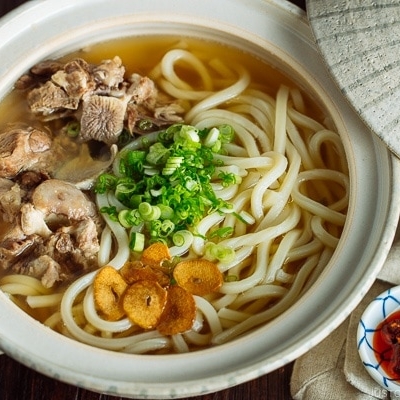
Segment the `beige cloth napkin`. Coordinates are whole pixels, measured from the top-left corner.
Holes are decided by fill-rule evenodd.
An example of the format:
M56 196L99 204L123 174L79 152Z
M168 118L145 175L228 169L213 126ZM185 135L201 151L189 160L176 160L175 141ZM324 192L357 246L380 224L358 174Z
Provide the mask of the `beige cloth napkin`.
M330 335L310 351L295 361L291 379L291 393L294 400L342 400L346 399L363 400L388 399L400 399L400 393L390 393L373 380L363 366L358 354L356 339L356 333L361 315L370 302L378 295L390 287L400 284L399 266L400 262L400 238L398 234L378 278L362 301L349 317Z

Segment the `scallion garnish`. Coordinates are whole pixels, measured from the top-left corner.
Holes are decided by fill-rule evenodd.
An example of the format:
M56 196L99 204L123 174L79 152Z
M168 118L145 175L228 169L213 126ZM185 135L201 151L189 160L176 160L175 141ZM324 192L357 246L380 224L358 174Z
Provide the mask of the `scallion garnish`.
M233 261L235 256L235 251L230 247L220 245L213 242L207 242L205 246L205 248L204 257L210 260L211 261L217 260L220 262L224 263L228 263Z
M135 252L139 252L143 251L145 244L145 235L140 232L132 232L131 234L129 247L130 247L131 250Z
M240 178L230 171L216 174L216 168L221 167L221 161L214 158L214 154L225 144L233 139L233 130L229 125L200 130L190 125L176 124L159 133L154 143L148 143L144 137L140 149L122 149L118 158L118 176L107 173L100 175L95 186L96 192L103 193L110 191L126 209L119 212L110 209L102 210L127 228L144 224L144 230L150 237L149 242L160 240L173 245L177 242L188 240L178 235L172 240L173 235L180 231L195 230L195 225L208 214L216 211L223 212L232 208L231 204L217 197L211 184L211 180L219 180L224 187L237 182ZM215 237L224 238L232 232L228 227L214 233ZM229 258L227 250L218 249L218 257Z
M78 136L80 131L80 125L78 121L72 121L68 123L66 127L66 132L69 137L74 138Z

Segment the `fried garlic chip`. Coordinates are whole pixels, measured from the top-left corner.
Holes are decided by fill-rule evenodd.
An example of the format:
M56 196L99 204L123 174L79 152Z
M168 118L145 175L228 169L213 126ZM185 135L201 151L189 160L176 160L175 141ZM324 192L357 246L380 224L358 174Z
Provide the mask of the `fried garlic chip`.
M192 328L196 314L196 305L192 294L180 286L171 286L167 291L168 295L166 305L156 329L163 335L172 335L186 332Z
M159 283L163 287L168 286L170 282L168 275L158 269L153 268L149 266L145 266L139 261L135 261L131 262L126 262L122 268L121 267L120 273L128 284L134 283L138 281L145 280L155 281Z
M146 281L139 281L129 286L126 290L122 300L122 306L127 316L132 322L145 329L151 329L157 326L158 323L167 301L167 291L161 287L158 282L148 280Z
M173 276L178 285L182 287L192 294L202 296L218 290L223 282L223 277L216 264L206 259L193 259L180 262L174 267Z
M120 300L128 285L116 269L110 266L104 266L97 274L94 280L93 287L94 295L94 299L96 307L104 317L106 319L110 321L116 321L125 316Z
M149 246L142 252L140 260L143 264L143 265L150 266L154 268L160 268L163 261L171 259L171 257L168 246L163 243L159 242L155 242Z
M128 284L132 283L138 280L130 275L134 275L134 271L143 267L143 266L142 262L138 261L127 261L122 267L119 271L120 274Z

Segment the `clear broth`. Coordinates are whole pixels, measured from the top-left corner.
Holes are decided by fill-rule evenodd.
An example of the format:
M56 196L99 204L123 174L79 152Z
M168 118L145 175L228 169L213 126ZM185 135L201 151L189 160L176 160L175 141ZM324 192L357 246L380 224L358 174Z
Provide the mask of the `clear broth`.
M250 73L253 81L268 91L274 96L280 85L284 84L288 86L300 87L283 73L270 65L254 56L224 45L191 38L161 37L145 37L125 38L97 44L77 51L62 57L60 61L67 61L79 57L90 63L99 63L103 60L119 56L122 60L123 65L127 68L126 74L138 73L146 77L161 59L167 50L180 46L187 46L195 54L206 54L208 59L221 58L228 65L242 64ZM41 123L30 113L25 98L25 92L14 90L5 97L0 103L0 131L8 124L16 122L22 122L35 125L47 125L50 129L54 129L54 122ZM306 94L302 92L307 109L307 115L324 124L326 116L316 103ZM54 310L49 309L45 311L28 309L21 298L20 306L32 316L40 321L44 321ZM198 76L189 76L184 66L177 72L195 87L199 85ZM7 228L4 223L0 228L0 239ZM0 277L10 273L0 268ZM60 285L54 291L63 291L65 285Z

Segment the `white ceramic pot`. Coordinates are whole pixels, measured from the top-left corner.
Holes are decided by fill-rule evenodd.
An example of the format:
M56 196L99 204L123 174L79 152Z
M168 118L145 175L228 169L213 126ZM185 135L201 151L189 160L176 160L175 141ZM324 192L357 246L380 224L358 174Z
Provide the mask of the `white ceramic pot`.
M305 353L329 334L348 316L372 284L385 259L393 238L399 213L398 191L399 163L378 139L365 128L330 79L316 50L304 13L287 2L275 0L171 0L128 1L124 0L44 0L29 2L0 21L0 98L5 95L18 77L39 60L60 55L87 44L115 37L150 33L169 33L209 38L237 46L268 60L292 76L304 87L312 90L331 115L343 139L350 168L351 196L347 222L336 252L316 284L294 306L266 326L228 344L190 354L161 356L120 354L87 346L53 332L28 316L0 292L0 348L15 359L51 377L92 390L126 397L145 398L176 398L204 394L238 384L274 370Z

